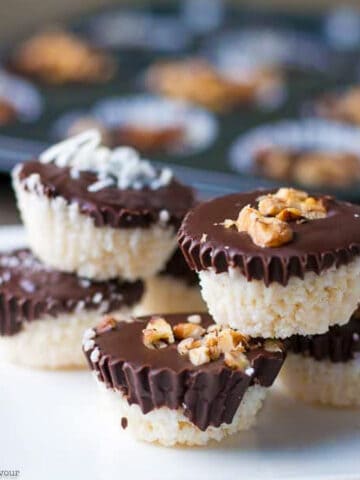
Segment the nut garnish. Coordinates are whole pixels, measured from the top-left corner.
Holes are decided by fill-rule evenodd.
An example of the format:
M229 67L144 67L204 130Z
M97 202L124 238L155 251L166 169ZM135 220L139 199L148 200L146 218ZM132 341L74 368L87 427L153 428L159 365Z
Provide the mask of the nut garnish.
M143 342L145 346L151 349L160 349L165 348L176 341L174 339L180 340L177 346L177 352L182 356L188 356L189 360L193 365L197 366L217 360L223 355L225 364L231 368L244 370L249 368L250 364L244 352L252 346L249 343L249 337L245 336L239 332L228 327L215 324L211 325L206 329L199 325L189 322L185 322L177 324L172 327L163 317L153 317L148 323L146 327L143 331ZM273 345L269 342L269 348L275 348L275 340ZM280 347L277 343L276 348L281 351Z
M293 233L287 223L273 217L263 217L258 210L252 208L248 205L242 209L236 222L232 222L236 227L239 232L247 232L250 236L255 244L262 247L277 247L282 245L291 241ZM227 225L232 226L227 223L226 228ZM230 222L226 220L225 222Z
M277 218L284 219L284 221L291 221L296 220L300 217L310 220L318 218L324 218L326 215L326 210L321 199L319 200L309 196L306 192L290 188L281 188L274 194L270 194L263 196L258 199L258 208L261 215L268 216L277 216ZM291 211L283 214L281 213L285 210ZM285 219L288 214L289 220Z
M196 366L197 366L210 362L211 359L208 347L204 346L202 346L189 350L189 358L192 364Z
M229 367L235 369L245 370L250 364L247 358L242 352L237 350L232 350L234 351L226 352L224 355L224 363Z
M192 314L194 315L190 315L187 317L187 321L194 324L200 324L202 319L201 320L201 315L197 314Z
M162 348L166 347L168 344L172 344L175 341L173 332L171 326L164 318L158 317L153 317L148 323L146 327L143 331L143 342L146 347L151 349Z
M173 327L174 334L177 339L183 339L191 337L192 338L197 339L201 337L205 332L205 329L199 325L198 325L191 323L179 323Z
M184 355L188 354L191 349L200 347L201 346L201 342L190 337L183 340L179 343L177 348L178 352L180 355Z
M309 196L306 192L290 188L281 188L275 193L262 196L258 198L258 209L253 208L249 205L244 206L238 216L237 220L225 219L222 225L226 228L236 227L239 232L244 232L248 233L255 244L261 247L278 247L290 242L293 237L293 231L289 225L290 222L312 220L326 217L326 209L322 201Z
M229 352L236 349L240 351L245 351L245 345L244 336L238 332L235 331L229 328L226 328L219 332L218 337L218 343L219 347L223 353Z

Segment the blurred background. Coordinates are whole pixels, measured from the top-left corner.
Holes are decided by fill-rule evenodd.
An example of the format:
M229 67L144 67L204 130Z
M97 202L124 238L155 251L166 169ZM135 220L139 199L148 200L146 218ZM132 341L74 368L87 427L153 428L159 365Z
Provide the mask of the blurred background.
M126 144L138 149L145 156L158 162L170 164L183 180L192 184L205 197L262 186L292 185L309 190L326 191L356 202L360 200L360 1L337 2L329 0L283 1L250 1L201 0L130 2L103 0L14 0L0 3L0 225L19 222L8 176L15 163L34 157L48 145L90 128L98 128L102 133L104 142L111 147Z

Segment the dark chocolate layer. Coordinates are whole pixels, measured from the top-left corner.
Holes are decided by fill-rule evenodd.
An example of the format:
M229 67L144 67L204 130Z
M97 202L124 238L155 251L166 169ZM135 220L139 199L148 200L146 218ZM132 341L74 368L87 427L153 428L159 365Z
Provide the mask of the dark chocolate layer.
M144 414L163 406L173 409L183 408L188 419L202 430L211 425L217 427L224 423L231 423L235 413L247 388L255 383L267 387L271 385L279 372L285 357L284 351L271 352L264 349L262 341L254 340L246 354L252 369L245 371L233 370L225 365L222 357L215 361L195 367L186 356L181 356L177 350L177 342L165 348L158 350L150 349L144 346L142 340L142 331L151 317L143 317L133 323L119 322L115 328L98 334L94 339L96 346L100 352L99 362L92 362L90 358L93 348L86 353L90 367L96 371L100 380L108 387L119 391L125 395L130 404L138 404ZM187 321L187 314L162 315L171 325ZM213 324L211 317L206 314L201 314L203 328Z
M46 267L34 257L28 249L22 249L6 254L0 254L0 335L12 335L20 331L23 323L41 319L45 315L56 317L63 313L70 313L80 309L87 310L101 309L102 313L108 313L116 310L124 306L131 306L140 301L144 290L143 282L137 281L132 283L120 281L116 279L112 280L99 282L81 278L69 273L65 273Z
M139 190L131 189L122 190L115 187L107 187L95 192L88 191L88 187L98 180L95 173L85 171L80 173L79 178L71 178L70 168L60 168L52 163L44 164L37 161L31 161L22 165L19 175L20 181L23 181L33 174L39 174L44 194L50 198L61 196L69 203L76 202L79 206L80 212L93 218L97 227L108 226L115 228L141 227L146 228L159 221L159 212L165 210L169 212L170 217L168 223L178 228L187 211L195 205L194 193L192 189L173 179L168 185L155 190L144 188Z
M264 248L257 246L246 232L239 232L233 228L225 228L222 224L225 219L237 219L240 211L246 205L256 206L258 196L275 192L266 190L258 190L253 192L232 194L202 203L187 214L178 233L179 244L190 267L197 271L213 268L218 273L225 272L231 267L237 267L248 280L263 280L266 286L275 281L285 286L291 276L303 278L305 273L310 271L319 274L333 266L338 267L349 263L360 254L360 206L338 201L331 197L321 197L327 210L326 218L306 222L290 223L295 236L291 242L276 248Z
M353 317L346 325L340 326L332 326L327 333L319 335L305 336L295 335L289 338L286 342L290 351L294 353L312 357L316 360L329 360L334 363L351 361L360 351L360 318Z
M193 271L189 267L180 249L177 249L173 255L167 263L164 269L160 273L160 275L173 277L173 278L183 282L189 286L194 286L199 284L198 275Z

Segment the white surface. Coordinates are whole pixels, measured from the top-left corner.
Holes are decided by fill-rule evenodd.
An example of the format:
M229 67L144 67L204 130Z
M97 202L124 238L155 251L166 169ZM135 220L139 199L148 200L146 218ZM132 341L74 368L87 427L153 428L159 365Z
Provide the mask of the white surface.
M100 479L195 480L300 479L360 479L360 410L342 410L306 406L285 397L276 388L271 392L255 429L206 448L182 449L170 449L138 443L121 430L119 425L108 425L98 402L97 387L89 372L42 372L0 365L0 472L5 469L20 470L20 479L29 480ZM23 244L22 230L1 228L0 233L0 248L11 248Z

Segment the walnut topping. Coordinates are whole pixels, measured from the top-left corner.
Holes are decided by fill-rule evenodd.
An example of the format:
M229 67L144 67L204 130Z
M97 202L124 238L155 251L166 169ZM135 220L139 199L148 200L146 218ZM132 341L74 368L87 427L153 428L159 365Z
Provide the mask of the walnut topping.
M111 315L107 315L103 317L98 324L97 323L96 329L98 333L102 333L112 329L116 327L117 323L117 322Z
M160 348L164 348L168 345L175 342L174 335L171 326L164 318L158 317L153 317L148 323L146 327L143 331L143 342L146 347L152 349Z
M290 188L281 188L274 194L269 194L258 199L258 206L260 214L266 216L275 216L286 221L291 221L296 220L300 217L310 220L318 218L324 218L326 215L326 210L322 201L309 196L306 192Z
M179 323L173 327L174 334L177 339L183 339L191 337L192 338L197 339L201 337L204 333L205 329L199 325L198 325L191 323Z
M248 205L241 210L238 218L235 222L230 220L225 220L225 227L228 228L234 224L239 232L247 232L251 237L255 244L262 247L277 247L282 245L291 241L293 234L287 223L273 217L263 217L258 210L252 208Z
M303 218L303 214L302 213L299 209L289 207L291 208L285 208L279 212L276 216L276 218L284 222L289 222L302 219Z
M219 332L218 337L218 345L220 349L223 353L229 352L236 349L240 351L244 351L246 343L245 337L241 334L229 328L226 328Z
M177 348L178 352L180 355L184 355L188 354L191 349L197 348L201 346L201 342L190 337L183 340L179 343Z
M261 247L278 247L290 242L293 237L293 232L291 228L288 224L294 221L299 221L312 220L326 217L326 209L322 201L309 196L306 192L289 188L281 188L274 194L270 194L262 196L258 198L258 209L253 208L249 205L243 207L238 216L237 220L225 219L222 225L226 228L236 227L239 232L245 232L249 234L255 244Z
M234 351L226 352L224 355L224 363L229 367L235 369L244 370L249 366L249 362L246 356L242 352L237 350L232 350Z
M179 341L177 348L179 355L183 356L187 355L191 363L196 366L217 360L224 354L224 360L228 358L226 365L228 365L232 368L248 369L249 363L245 355L245 361L242 356L250 346L248 337L228 327L224 327L216 324L211 325L206 329L197 324L184 322L177 324L172 327L163 317L153 317L148 323L143 331L143 342L146 347L152 349L160 349L165 348L175 342L175 338ZM229 353L230 356L225 357Z
M201 315L197 314L192 314L194 315L190 315L187 317L187 321L194 324L200 324L202 319L201 320Z
M195 348L191 349L189 352L189 358L192 364L196 366L197 366L210 362L211 359L208 347L207 347L203 345L202 346Z

